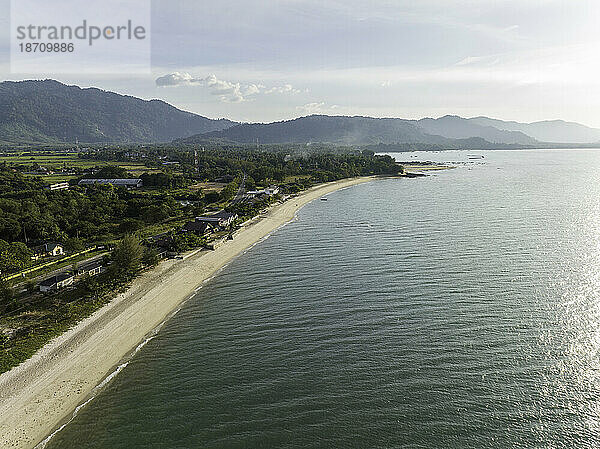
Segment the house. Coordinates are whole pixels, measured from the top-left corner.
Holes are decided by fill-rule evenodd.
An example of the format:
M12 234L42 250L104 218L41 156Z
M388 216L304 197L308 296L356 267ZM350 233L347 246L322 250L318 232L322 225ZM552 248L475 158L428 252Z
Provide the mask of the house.
M88 264L83 264L77 268L77 275L86 275L93 276L97 275L101 273L103 269L103 265L101 260L98 260L87 263Z
M62 182L60 183L56 183L48 186L44 188L51 191L64 190L68 190L69 188L69 183L67 182Z
M152 247L156 248L159 253L165 249L171 247L173 243L173 236L168 232L163 233L159 234L149 237L147 240L148 245L152 246Z
M250 197L254 197L264 195L270 196L275 195L280 192L279 191L279 187L275 186L269 186L269 187L259 190L248 191L247 194Z
M84 178L79 181L78 184L83 186L90 185L97 185L95 184L104 185L123 186L129 188L137 188L142 187L143 183L141 179L137 178L129 179L116 179L94 178Z
M45 280L40 282L39 286L40 292L56 291L65 287L73 284L74 280L74 275L69 273L61 273Z
M199 235L204 235L227 228L238 216L235 214L223 211L217 213L210 216L204 216L196 217L194 221L190 221L185 224L182 229L183 232L193 232Z
M57 243L48 243L46 244L45 245L46 251L49 256L55 256L64 255L64 250L63 246Z
M229 226L238 216L232 213L224 211L220 211L210 216L204 216L196 217L195 220L196 222L205 223L222 228Z
M64 250L63 246L57 243L45 243L45 244L37 246L31 249L32 253L31 260L37 260L43 257L47 256L51 256L55 257L57 256L64 255Z
M188 232L192 232L199 235L204 235L209 233L215 228L211 224L204 222L194 221L187 222L182 228L182 231L187 233Z

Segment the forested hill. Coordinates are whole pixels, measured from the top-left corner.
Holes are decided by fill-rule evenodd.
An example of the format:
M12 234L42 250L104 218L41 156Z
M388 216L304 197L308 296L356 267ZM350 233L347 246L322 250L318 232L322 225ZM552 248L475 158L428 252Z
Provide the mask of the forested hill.
M225 119L215 120L180 110L160 100L146 100L93 88L82 88L75 86L69 86L53 80L30 80L18 82L0 82L0 144L71 143L77 141L84 143L168 142L174 139L224 129L231 126L235 123Z

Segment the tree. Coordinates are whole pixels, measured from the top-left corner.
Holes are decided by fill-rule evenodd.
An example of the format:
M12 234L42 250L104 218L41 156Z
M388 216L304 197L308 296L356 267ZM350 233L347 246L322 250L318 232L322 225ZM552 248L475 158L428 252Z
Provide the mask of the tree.
M120 273L128 276L134 273L138 270L141 264L144 249L139 240L136 236L129 234L123 238L112 252L112 258L115 269Z
M84 250L85 246L82 240L77 238L69 238L65 240L64 245L63 245L65 250L69 253L76 253Z
M9 340L8 336L3 333L0 332L0 349L4 349L6 347Z
M206 193L205 198L204 197L206 204L208 204L215 203L219 201L220 197L219 193L214 191L209 191L211 192Z
M155 204L148 206L141 208L141 214L144 219L148 222L153 223L157 223L169 217L169 213L164 206L160 206Z
M157 265L160 259L156 250L152 248L145 248L142 258L142 261L145 266L151 267Z
M0 271L3 273L18 271L23 269L31 263L31 251L21 242L9 243L3 240L0 240Z
M13 289L4 279L0 277L0 302L7 305L14 301L14 291Z
M136 232L144 226L144 223L140 220L131 218L127 218L123 220L119 226L119 230L120 232L128 234Z
M118 178L128 178L129 176L127 170L122 167L118 166L106 166L101 168L101 169L94 173L93 178L111 179Z
M36 290L37 285L36 284L32 279L28 279L25 283L25 287L27 292L30 294L34 293Z

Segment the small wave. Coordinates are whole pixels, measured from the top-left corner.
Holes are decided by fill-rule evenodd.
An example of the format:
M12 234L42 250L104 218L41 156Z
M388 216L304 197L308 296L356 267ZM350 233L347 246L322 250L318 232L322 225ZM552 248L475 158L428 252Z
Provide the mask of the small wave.
M36 444L35 449L43 449L53 437L65 428L68 424L72 422L82 408L92 401L96 397L100 390L104 387L118 374L130 363L128 361L120 365L92 390L88 399L76 407L71 416L68 420L37 445ZM154 336L139 344L134 353L138 351L150 340L155 337Z
M150 332L144 340L137 345L135 349L128 354L124 360L124 362L120 364L98 384L92 389L87 399L76 407L67 421L34 447L34 449L44 449L51 439L75 419L81 409L91 402L111 380L115 378L124 368L128 366L134 356L149 342L155 338L166 322L181 310L181 305L172 312L157 326Z

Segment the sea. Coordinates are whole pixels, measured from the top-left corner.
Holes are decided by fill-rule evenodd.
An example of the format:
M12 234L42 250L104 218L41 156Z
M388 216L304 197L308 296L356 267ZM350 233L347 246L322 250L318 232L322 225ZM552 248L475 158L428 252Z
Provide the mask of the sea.
M599 448L600 444L600 150L552 150L415 152L392 154L398 161L430 161L447 163L455 168L412 179L384 179L339 190L300 209L295 220L245 252L201 288L71 421L47 443L46 449L217 448Z

